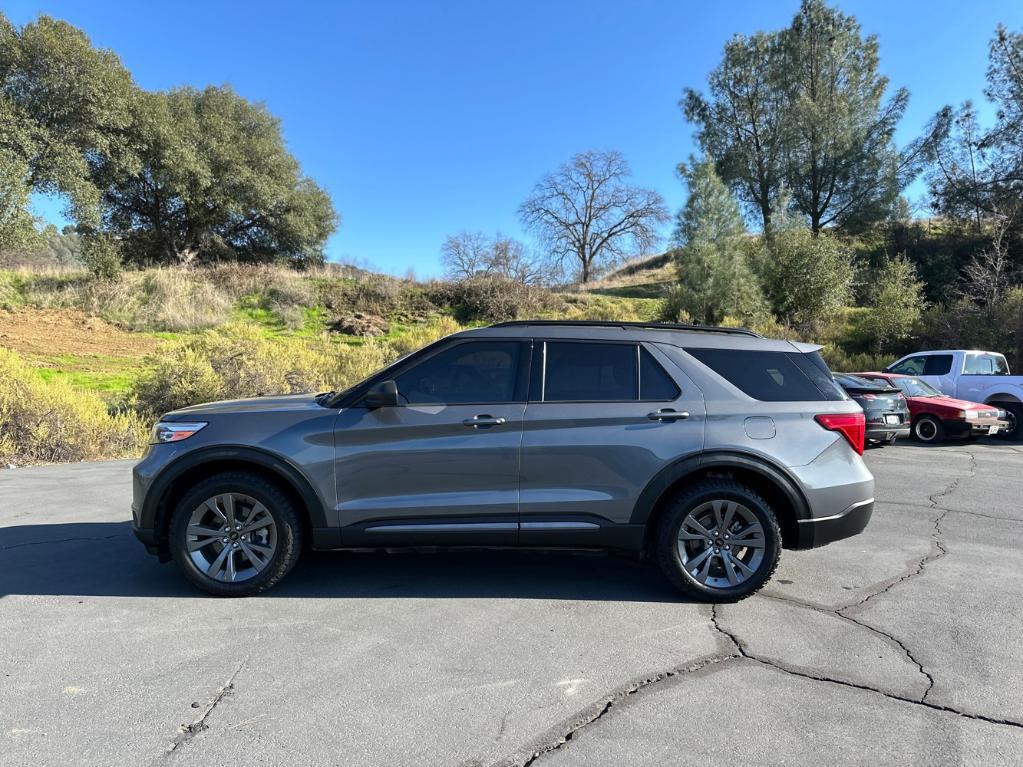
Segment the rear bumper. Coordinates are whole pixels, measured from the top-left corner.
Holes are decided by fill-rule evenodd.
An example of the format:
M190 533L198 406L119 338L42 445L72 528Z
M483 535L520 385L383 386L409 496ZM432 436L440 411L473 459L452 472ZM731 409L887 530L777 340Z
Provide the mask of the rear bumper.
M818 547L832 542L853 536L863 531L871 518L874 506L874 498L854 504L837 515L822 518L799 520L799 548Z
M868 424L866 431L866 437L868 440L881 441L888 439L893 435L898 438L904 438L909 436L911 431L909 424L896 425Z

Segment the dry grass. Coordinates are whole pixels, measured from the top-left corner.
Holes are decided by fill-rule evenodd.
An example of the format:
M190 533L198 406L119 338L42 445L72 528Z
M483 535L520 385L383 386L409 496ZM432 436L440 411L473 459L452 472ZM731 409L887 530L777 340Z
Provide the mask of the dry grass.
M137 456L146 442L147 424L143 418L132 412L110 413L98 396L80 391L61 381L45 381L13 351L0 347L0 463L51 463Z

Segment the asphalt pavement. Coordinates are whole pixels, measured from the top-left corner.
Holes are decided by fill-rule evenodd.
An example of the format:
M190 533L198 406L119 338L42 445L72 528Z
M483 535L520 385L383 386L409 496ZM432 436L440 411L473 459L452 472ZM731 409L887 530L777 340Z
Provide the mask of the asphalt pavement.
M1023 764L1023 448L989 441L933 447L902 445L867 452L879 501L865 533L808 553L785 551L774 579L760 595L735 605L713 606L682 602L653 568L615 555L564 552L328 553L308 555L278 588L259 598L227 600L204 596L145 552L129 531L130 462L109 462L0 471L0 765L11 765L592 765L893 763L897 764Z

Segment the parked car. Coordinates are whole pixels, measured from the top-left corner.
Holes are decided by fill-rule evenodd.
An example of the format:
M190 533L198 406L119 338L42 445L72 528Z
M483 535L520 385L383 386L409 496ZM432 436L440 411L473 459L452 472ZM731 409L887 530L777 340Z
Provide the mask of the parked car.
M913 437L921 442L932 443L941 441L947 437L976 438L987 435L995 436L1010 425L1006 419L1006 412L992 406L953 398L946 396L919 377L888 373L868 372L855 375L871 380L885 381L899 388L906 398L911 416L911 432Z
M872 513L875 482L862 460L865 424L863 412L834 381L816 346L763 338L746 330L614 322L510 322L454 334L414 353L343 392L271 397L197 405L166 414L154 428L150 447L132 474L134 534L162 561L173 559L192 583L216 595L248 595L267 589L287 574L306 545L319 549L443 545L611 548L648 554L688 597L716 601L741 599L759 589L774 572L782 548L808 548L856 534L865 527Z
M871 380L850 374L836 373L835 380L864 411L866 422L866 439L871 442L892 445L897 438L910 436L910 415L906 399L899 388L885 381Z
M1021 424L1023 413L1023 376L1011 376L1005 356L995 352L975 350L936 350L907 355L885 368L885 372L915 376L948 396L971 402L982 403L1005 411L1008 426L998 434L1005 439L1023 439Z

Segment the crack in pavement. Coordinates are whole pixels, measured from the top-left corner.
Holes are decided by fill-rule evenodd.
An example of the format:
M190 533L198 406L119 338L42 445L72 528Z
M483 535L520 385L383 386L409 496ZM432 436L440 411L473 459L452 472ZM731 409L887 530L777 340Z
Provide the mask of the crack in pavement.
M719 624L717 616L718 605L713 605L711 621L715 629L728 638L732 642L741 658L756 662L786 674L818 682L832 684L875 693L891 699L937 711L948 713L968 719L1023 729L1023 722L1007 719L999 719L984 715L965 712L946 706L895 694L865 685L825 676L815 675L789 667L779 662L763 658L749 652L737 637Z
M566 729L552 728L558 732L548 739L530 747L524 761L519 762L516 755L500 760L493 767L509 767L513 765L528 767L545 755L563 748L572 740L576 733L593 724L603 717L617 705L633 696L665 681L692 673L708 667L738 659L740 655L734 653L726 655L715 655L658 673L652 674L626 685L608 698L598 702L574 716L572 725Z
M945 488L928 496L929 505L921 507L942 512L933 520L934 528L931 534L932 548L901 576L853 603L830 608L782 596L762 594L763 598L774 599L835 616L867 630L889 641L900 649L927 681L927 688L919 699L881 690L870 686L822 675L811 674L753 654L741 642L738 637L723 627L718 620L718 604L711 606L711 626L736 648L736 654L719 656L660 674L632 685L606 700L603 705L577 715L575 723L552 742L538 748L522 763L522 767L528 767L543 756L566 746L576 733L600 720L617 704L638 692L671 678L685 675L715 664L721 669L730 661L741 659L752 661L796 677L827 684L833 684L878 694L890 699L973 720L1023 729L1023 722L966 712L950 707L929 702L927 698L936 681L904 642L895 636L850 615L845 612L861 607L874 598L923 573L927 565L948 554L940 524L947 514L957 512L940 506L940 500L954 493L962 480L976 476L977 460L972 452L958 451L971 457L969 473L956 478ZM497 765L515 764L510 759Z
M950 513L955 511L940 506L938 499L951 495L958 487L961 481L971 478L976 476L977 462L975 455L969 452L958 451L970 457L970 469L968 474L954 478L950 484L945 488L928 496L930 504L929 509L941 511L934 521L934 529L931 535L932 541L932 550L902 575L889 582L881 589L869 593L860 600L835 608L834 612L839 613L862 606L874 598L888 592L896 586L923 573L928 564L946 555L948 551L944 543L941 522Z
M213 711L223 699L233 692L235 680L251 658L252 652L251 649L227 680L210 699L199 717L192 722L179 726L179 732L162 756L167 757L200 733L208 728L206 721ZM259 638L258 634L254 645L259 645Z
M921 675L927 680L928 686L920 700L924 700L934 685L934 678L926 670L922 664L899 638L876 627L845 614L841 611L849 608L841 608L833 609L801 600L783 596L761 593L758 597L785 602L806 609L837 617L869 631L889 641L900 649L911 663L916 666Z

